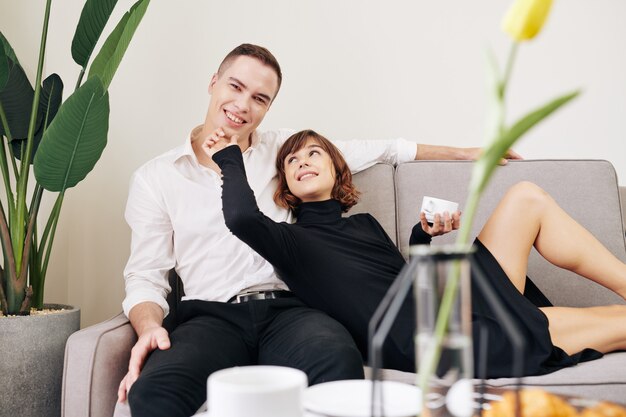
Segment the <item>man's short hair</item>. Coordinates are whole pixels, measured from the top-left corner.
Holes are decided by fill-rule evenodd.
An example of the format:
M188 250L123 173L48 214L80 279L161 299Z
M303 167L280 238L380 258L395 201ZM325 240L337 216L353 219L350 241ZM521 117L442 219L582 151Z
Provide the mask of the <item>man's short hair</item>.
M273 69L277 76L278 84L276 94L276 96L280 88L282 80L282 74L280 66L277 60L269 50L261 46L245 43L238 46L228 53L221 63L218 69L218 75L221 75L238 56L246 56L254 58Z

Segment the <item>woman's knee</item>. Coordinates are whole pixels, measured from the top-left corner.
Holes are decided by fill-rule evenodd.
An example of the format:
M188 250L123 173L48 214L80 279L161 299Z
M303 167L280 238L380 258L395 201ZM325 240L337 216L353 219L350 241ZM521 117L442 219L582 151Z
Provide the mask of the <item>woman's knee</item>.
M541 208L551 201L553 200L547 192L537 185L529 181L521 181L512 186L507 192L504 198L509 201L518 204L526 209L537 207Z

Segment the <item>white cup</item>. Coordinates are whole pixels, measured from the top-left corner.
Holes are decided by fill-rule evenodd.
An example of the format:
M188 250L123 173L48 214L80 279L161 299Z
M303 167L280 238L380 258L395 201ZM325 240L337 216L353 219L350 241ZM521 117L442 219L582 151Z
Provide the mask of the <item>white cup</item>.
M208 379L207 394L208 417L303 417L303 405L302 398L304 390L307 386L307 378L305 373L297 369L277 366L247 366L224 369L211 374Z
M440 213L438 214L443 215L444 211L448 211L451 217L458 209L458 203L450 201L427 196L424 196L423 199L421 210L420 212L424 212L429 223L433 223L435 214ZM443 223L443 216L440 221Z

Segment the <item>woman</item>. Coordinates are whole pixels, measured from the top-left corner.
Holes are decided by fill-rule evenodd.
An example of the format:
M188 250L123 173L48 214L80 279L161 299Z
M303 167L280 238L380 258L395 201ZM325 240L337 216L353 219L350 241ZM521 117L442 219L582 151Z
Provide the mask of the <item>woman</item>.
M359 200L349 170L339 151L327 139L310 130L297 133L288 139L279 151L276 164L279 182L275 197L277 204L292 209L297 218L295 224L277 223L260 213L246 178L242 157L238 148L229 146L219 151L225 140L219 130L206 140L203 148L221 168L224 182L222 198L226 224L233 233L273 264L281 277L295 294L312 307L322 310L342 323L353 336L363 355L367 357L367 326L371 316L405 262L398 250L377 221L370 214L359 214L345 218L340 216ZM508 191L476 239L476 258L486 272L494 289L504 299L509 311L521 328L527 342L524 375L544 374L586 360L598 358L605 352L626 348L626 306L579 308L554 307L525 274L529 252L533 245L549 262L587 277L626 298L626 266L606 250L592 235L573 220L541 188L529 183L520 183ZM472 306L475 335L480 326L488 327L490 339L486 368L489 378L511 376L511 347L490 306L483 300L478 291L473 291ZM383 348L383 366L408 371L415 371L413 336L415 326L413 300L408 296ZM458 213L437 215L431 227L422 212L411 236L411 244L430 242L430 238L458 228L460 217ZM476 369L481 369L483 364L476 362Z

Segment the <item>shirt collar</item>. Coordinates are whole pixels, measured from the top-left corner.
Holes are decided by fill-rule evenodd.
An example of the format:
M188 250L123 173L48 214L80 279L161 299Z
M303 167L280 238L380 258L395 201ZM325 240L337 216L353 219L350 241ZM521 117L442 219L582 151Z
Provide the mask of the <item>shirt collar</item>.
M250 145L248 149L255 149L258 144L259 144L261 139L259 134L257 130L255 130L251 135Z
M203 125L201 125L194 128L186 138L184 143L182 147L179 147L179 151L175 155L174 161L175 163L182 159L187 159L194 162L196 165L200 165L191 144L192 137L194 132L201 129ZM261 136L256 129L251 135L251 139L249 148L244 152L244 154L256 148L261 140Z
M197 165L199 165L199 163L192 147L191 142L191 134L186 137L183 146L179 147L175 155L174 159L174 163L178 162L185 159L192 161Z

